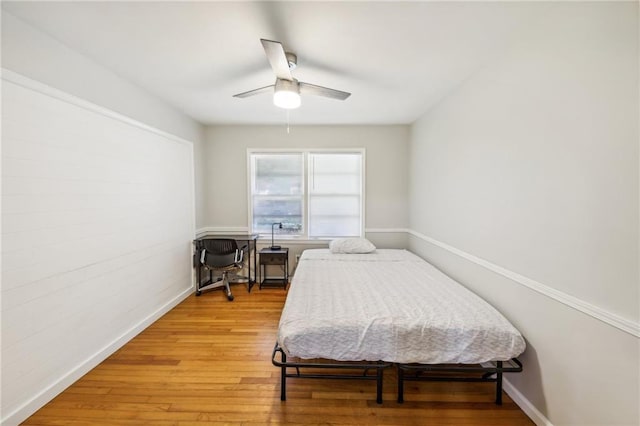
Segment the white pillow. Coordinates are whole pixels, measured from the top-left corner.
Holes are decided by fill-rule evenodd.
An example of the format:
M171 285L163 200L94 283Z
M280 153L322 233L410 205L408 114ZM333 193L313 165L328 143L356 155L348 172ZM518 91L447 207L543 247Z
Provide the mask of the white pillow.
M331 253L369 253L373 252L376 248L372 243L365 238L342 238L338 239L335 239L330 242L329 247Z

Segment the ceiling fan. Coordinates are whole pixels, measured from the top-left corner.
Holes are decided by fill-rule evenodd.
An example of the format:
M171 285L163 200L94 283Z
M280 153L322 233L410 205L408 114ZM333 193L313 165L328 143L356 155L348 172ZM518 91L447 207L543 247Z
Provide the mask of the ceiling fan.
M301 94L308 95L322 96L334 99L343 100L347 99L351 94L346 92L328 88L299 81L292 76L291 71L296 68L297 62L297 56L291 52L286 52L280 42L263 39L260 39L269 62L276 76L275 84L252 90L234 95L234 97L243 98L273 91L274 94L273 101L276 106L287 109L293 109L299 107L301 103Z

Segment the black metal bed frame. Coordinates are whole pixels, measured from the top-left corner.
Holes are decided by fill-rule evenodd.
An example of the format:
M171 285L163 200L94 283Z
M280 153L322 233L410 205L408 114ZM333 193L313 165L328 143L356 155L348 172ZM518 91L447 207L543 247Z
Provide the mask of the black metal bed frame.
M281 368L281 401L286 401L286 378L293 378L334 379L351 379L372 380L376 380L376 402L381 405L382 402L383 370L391 365L391 363L382 362L354 363L347 363L329 362L325 363L305 362L297 362L287 361L287 356L276 342L272 355L272 364ZM362 374L335 374L303 373L299 370L303 368L324 369L357 370L362 370ZM296 373L288 373L286 368L295 368ZM275 359L278 352L280 355L280 360ZM372 370L375 370L375 375L368 373Z
M467 364L397 364L398 374L398 403L404 403L404 381L445 381L468 382L496 382L496 405L502 405L502 387L503 373L521 372L523 368L522 364L516 357L508 361L495 361L489 362L490 366ZM348 379L376 380L376 403L381 404L382 400L383 370L390 367L392 363L382 361L365 363L355 362L344 363L336 362L321 363L317 362L297 362L287 361L287 357L282 348L276 342L272 355L272 364L281 369L281 401L286 401L286 378ZM336 374L302 373L300 368L354 370L362 370L362 374ZM483 374L479 377L459 376L452 377L434 376L423 375L424 372L448 372L471 374ZM296 372L292 373L287 372L287 368L295 368ZM405 375L409 371L414 371L415 375ZM375 375L368 373L375 369ZM280 360L276 358L279 352Z
M397 364L398 370L398 403L404 402L404 381L445 381L468 382L496 382L496 405L502 405L502 387L503 373L510 372L521 372L523 369L523 364L516 358L506 361L494 361L488 362L492 366L487 366L467 364ZM479 377L459 376L452 377L434 376L423 375L424 372L448 372L468 374L483 374ZM416 374L412 376L404 375L407 371L412 371Z

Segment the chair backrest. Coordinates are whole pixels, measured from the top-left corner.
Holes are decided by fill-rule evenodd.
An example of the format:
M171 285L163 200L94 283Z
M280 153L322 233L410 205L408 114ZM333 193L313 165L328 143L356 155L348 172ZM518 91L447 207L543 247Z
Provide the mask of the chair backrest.
M205 252L203 263L207 266L213 268L221 268L233 265L235 264L236 254L238 248L236 240L232 239L208 239L203 241L203 244Z

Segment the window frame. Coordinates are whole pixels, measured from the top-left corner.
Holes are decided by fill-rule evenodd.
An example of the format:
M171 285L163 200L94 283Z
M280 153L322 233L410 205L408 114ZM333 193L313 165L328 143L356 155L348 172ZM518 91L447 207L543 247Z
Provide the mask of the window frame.
M308 242L328 241L339 237L309 237L309 202L310 198L309 189L309 154L359 154L361 158L360 195L360 222L359 237L364 237L365 233L366 189L366 148L302 148L298 149L276 148L262 149L264 148L247 148L247 184L248 228L250 233L256 233L262 237L271 237L271 233L266 234L257 232L253 230L253 174L252 155L269 154L303 154L302 187L303 191L302 198L303 202L302 209L302 232L297 235L277 235L277 239L282 240L287 240L291 242Z

